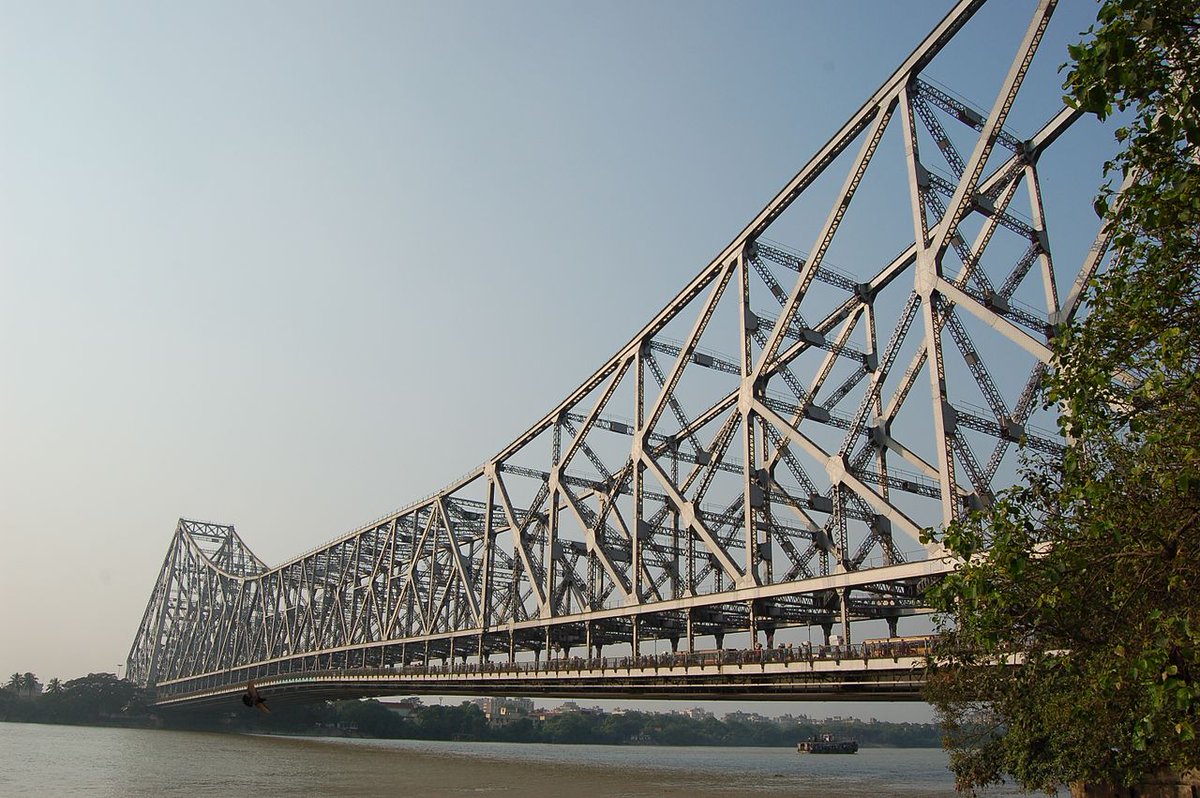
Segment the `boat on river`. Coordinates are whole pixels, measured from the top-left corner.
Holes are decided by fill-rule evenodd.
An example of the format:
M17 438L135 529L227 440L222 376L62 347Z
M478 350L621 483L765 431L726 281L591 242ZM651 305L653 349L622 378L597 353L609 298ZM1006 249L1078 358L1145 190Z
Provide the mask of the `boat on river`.
M797 745L797 751L801 753L822 754L853 754L858 752L858 743L854 740L837 740L830 734L821 734L807 740L800 741Z

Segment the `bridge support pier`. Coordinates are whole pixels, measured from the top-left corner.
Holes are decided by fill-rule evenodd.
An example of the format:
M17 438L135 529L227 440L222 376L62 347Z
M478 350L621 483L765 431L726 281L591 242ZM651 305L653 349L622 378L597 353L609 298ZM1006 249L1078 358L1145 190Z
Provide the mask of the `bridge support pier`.
M513 630L509 629L508 654L508 663L511 664L515 663L515 636Z
M686 625L687 653L694 653L694 641L693 618L693 610L688 609L686 616Z
M823 643L826 647L830 644L833 626L832 622L820 623L823 634Z
M886 618L889 633L889 637L897 637L898 617L894 616Z

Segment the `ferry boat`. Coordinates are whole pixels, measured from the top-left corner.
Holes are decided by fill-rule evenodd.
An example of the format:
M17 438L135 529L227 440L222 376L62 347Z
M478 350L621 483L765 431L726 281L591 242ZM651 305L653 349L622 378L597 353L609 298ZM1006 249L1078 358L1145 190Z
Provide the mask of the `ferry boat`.
M835 740L831 734L822 734L797 743L797 751L801 753L822 754L853 754L858 752L858 743L854 740Z

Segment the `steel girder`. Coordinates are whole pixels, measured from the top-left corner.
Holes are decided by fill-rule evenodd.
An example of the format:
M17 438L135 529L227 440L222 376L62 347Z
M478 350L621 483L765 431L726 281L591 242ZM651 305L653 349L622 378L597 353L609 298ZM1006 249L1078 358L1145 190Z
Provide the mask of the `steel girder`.
M1079 114L1062 108L1030 139L1019 139L1003 127L1056 3L1040 2L990 110L974 109L922 78L923 70L984 2L962 0L889 79L728 246L653 319L572 394L486 464L434 495L274 569L249 553L232 528L181 520L128 659L131 679L179 692L199 676L322 669L549 651L664 638L691 648L697 636L774 630L782 627L840 622L848 639L852 619L889 619L921 611L924 588L954 566L937 547L919 542L922 529L951 522L969 507L986 507L1003 483L1003 462L1019 441L1050 456L1062 449L1058 436L1029 427L1054 330L1076 312L1082 288L1103 259L1108 239L1102 230L1064 300L1057 286L1040 190L1038 161ZM854 277L826 261L874 165L881 162L902 166L905 186L891 199L911 221L911 242L883 262L857 264ZM823 222L806 253L767 238L794 201L812 195L827 203Z

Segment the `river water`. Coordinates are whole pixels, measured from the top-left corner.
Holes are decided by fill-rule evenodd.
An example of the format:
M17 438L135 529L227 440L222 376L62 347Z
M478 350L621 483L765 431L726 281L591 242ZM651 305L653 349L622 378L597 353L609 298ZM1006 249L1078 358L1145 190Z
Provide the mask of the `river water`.
M823 798L883 798L887 796L954 796L944 752L936 749L864 749L852 756L801 755L787 748L632 747L275 737L171 731L0 723L0 795L52 796L288 796L367 795L516 797L529 795L610 796L617 798L656 798L660 796L819 796ZM1019 795L1015 790L1001 788L985 795Z

